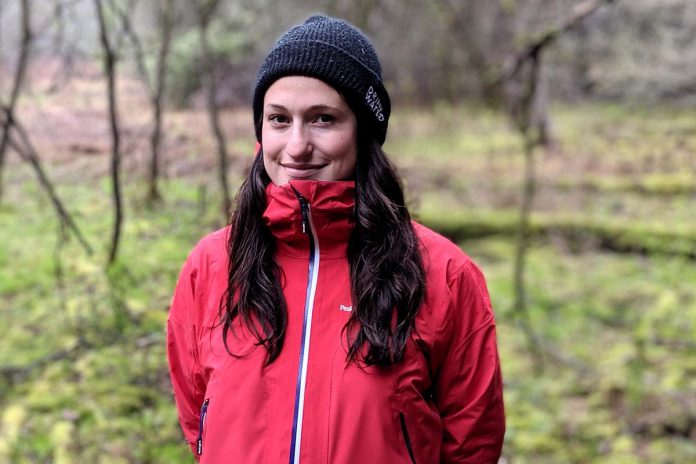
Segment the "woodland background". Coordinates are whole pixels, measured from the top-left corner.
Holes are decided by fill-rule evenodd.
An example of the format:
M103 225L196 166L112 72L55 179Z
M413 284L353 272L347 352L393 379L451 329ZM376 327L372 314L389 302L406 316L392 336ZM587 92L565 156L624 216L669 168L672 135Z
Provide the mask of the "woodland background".
M158 463L193 462L178 426L166 368L164 328L172 289L185 256L200 237L226 223L231 199L253 157L254 138L249 103L255 72L269 47L281 33L314 11L339 15L358 25L374 39L394 106L386 148L401 171L414 216L459 243L485 271L497 316L508 424L502 463L696 463L696 5L692 0L326 0L273 2L265 0L0 0L0 463Z

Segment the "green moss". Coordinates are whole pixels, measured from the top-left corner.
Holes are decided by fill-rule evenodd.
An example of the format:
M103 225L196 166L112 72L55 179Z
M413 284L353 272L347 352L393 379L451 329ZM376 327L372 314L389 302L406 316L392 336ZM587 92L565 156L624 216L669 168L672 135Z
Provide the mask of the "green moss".
M696 462L696 448L691 440L696 372L696 312L695 217L693 206L693 173L685 171L696 149L692 111L591 104L552 108L557 147L537 154L540 187L535 200L527 276L530 322L549 349L572 363L545 356L544 370L539 372L513 308L512 264L522 162L520 141L503 116L483 109L442 105L430 111L415 109L396 110L386 148L402 169L416 218L456 240L484 270L495 310L507 408L506 459L518 463ZM171 293L183 260L200 237L224 224L208 172L162 182L163 204L148 210L143 201L143 184L128 181L124 187L125 220L118 264L104 270L112 219L109 181L105 178L58 182L59 192L96 252L88 257L73 238L59 246L57 221L50 205L24 166L11 166L6 202L0 205L0 369L24 372L20 376L0 375L0 410L12 417L0 427L0 462L55 462L68 456L75 462L191 462L191 454L181 436L167 379L164 330ZM240 139L233 148L243 154L254 144Z

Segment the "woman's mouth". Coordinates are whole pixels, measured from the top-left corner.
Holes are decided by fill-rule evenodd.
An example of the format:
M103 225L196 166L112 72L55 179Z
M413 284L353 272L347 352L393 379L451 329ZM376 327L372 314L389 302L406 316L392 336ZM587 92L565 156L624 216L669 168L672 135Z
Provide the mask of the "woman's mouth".
M290 163L280 164L284 169L287 175L292 178L300 179L304 179L311 178L314 176L322 169L327 165L325 164L310 164Z

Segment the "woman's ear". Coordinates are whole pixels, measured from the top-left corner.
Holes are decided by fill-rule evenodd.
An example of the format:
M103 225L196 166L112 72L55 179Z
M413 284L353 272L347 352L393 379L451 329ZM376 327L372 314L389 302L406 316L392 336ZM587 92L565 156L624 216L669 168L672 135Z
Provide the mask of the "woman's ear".
M257 156L260 154L261 150L261 143L257 141L255 145L254 151L254 155Z

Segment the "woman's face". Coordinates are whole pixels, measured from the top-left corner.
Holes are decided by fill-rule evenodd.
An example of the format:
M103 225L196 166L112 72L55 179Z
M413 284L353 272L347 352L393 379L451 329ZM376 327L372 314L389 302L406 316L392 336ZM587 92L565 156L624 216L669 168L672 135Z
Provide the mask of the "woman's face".
M287 76L277 80L268 88L264 98L262 129L263 166L274 184L281 185L291 180L344 180L353 178L357 156L357 122L354 114L340 93L324 82L315 78L300 76Z

